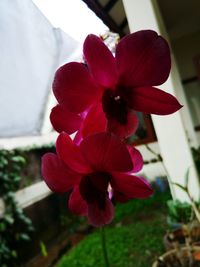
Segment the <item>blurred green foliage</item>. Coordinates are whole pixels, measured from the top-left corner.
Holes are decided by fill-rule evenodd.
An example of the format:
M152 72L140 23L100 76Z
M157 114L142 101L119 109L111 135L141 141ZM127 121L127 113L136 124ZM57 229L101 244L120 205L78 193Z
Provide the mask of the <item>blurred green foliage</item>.
M1 150L0 153L0 197L4 201L5 209L3 213L0 218L0 267L10 267L17 266L16 261L18 254L18 249L22 241L29 241L30 239L29 233L33 231L32 221L24 215L23 211L17 204L14 196L14 192L19 188L19 184L21 179L20 175L21 169L25 166L26 162L25 158L17 151L13 151Z
M116 207L115 218L112 224L106 227L106 234L108 253L111 267L149 267L152 263L164 250L163 246L162 239L166 231L166 202L170 197L169 191L164 193L157 193L149 199L143 200L135 200L122 204L118 204ZM68 266L73 267L100 267L104 266L103 261L101 243L99 230L97 228L93 233L89 235L75 247L70 250L60 261L57 265L57 267L64 267Z
M169 224L183 223L186 224L190 222L194 219L194 213L192 208L190 204L186 202L181 202L178 200L169 200L167 201L168 211L168 217L167 219Z

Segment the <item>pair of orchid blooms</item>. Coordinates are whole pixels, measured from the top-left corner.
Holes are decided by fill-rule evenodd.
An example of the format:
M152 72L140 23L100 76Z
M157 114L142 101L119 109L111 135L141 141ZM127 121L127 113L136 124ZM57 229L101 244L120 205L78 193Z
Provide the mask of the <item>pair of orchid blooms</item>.
M151 30L142 30L126 36L116 45L115 57L100 38L94 35L88 35L83 46L83 53L86 64L73 62L64 65L57 70L53 84L53 91L58 103L52 110L50 117L51 122L55 130L60 133L56 142L56 154L52 153L45 154L42 159L42 174L46 183L52 191L61 193L70 192L68 206L71 211L79 215L86 216L89 223L96 227L110 223L114 215L113 201L124 202L136 198L148 198L153 192L151 185L144 179L133 174L142 170L143 162L142 157L139 151L125 142L126 138L135 133L138 126L138 121L135 111L151 114L166 115L176 112L182 107L175 97L155 87L165 82L168 78L171 66L170 51L166 40ZM68 136L76 132L73 140Z

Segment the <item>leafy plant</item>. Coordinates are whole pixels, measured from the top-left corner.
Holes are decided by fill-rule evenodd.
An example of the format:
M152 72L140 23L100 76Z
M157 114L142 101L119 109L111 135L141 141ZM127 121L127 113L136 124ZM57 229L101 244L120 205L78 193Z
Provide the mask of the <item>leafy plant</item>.
M168 211L168 217L167 219L169 224L180 223L189 223L193 218L194 220L194 213L190 204L186 202L182 202L178 200L169 200L167 201Z
M173 183L171 184L175 185L185 192L188 197L189 201L190 199L191 206L195 215L196 218L199 223L200 223L200 214L199 205L194 199L189 190L189 173L190 169L189 167L185 175L185 185L182 185L178 183Z
M161 256L157 261L157 266L175 266L186 267L199 266L196 260L194 252L194 245L196 241L199 241L199 234L200 212L198 203L194 199L191 194L189 190L189 173L190 169L189 167L185 175L185 183L184 185L177 183L171 183L178 187L185 192L187 196L191 203L182 203L177 200L172 200L167 202L169 210L169 217L172 222L176 222L180 223L179 228L168 233L167 237L165 241L168 247L174 250L170 250L171 256ZM171 258L173 259L171 262Z
M0 150L0 185L1 183L0 192L0 196L4 203L5 207L4 211L0 218L0 259L1 267L12 267L17 266L18 249L22 241L30 241L30 232L33 231L32 221L24 215L23 211L17 204L15 198L14 193L19 187L19 183L21 179L20 174L22 169L26 163L25 158L20 155L18 151L14 151Z
M122 204L118 204L116 207L116 218L110 226L106 228L106 238L108 251L108 255L111 260L111 266L120 267L149 267L155 258L156 259L163 251L163 245L161 241L166 228L165 216L166 210L166 200L170 198L169 192L159 193L161 192L156 192L152 197L141 201L137 200L138 199ZM92 266L103 267L102 251L98 229L91 234L85 237L78 245L74 247L63 256L57 264L56 267L63 267L67 266L74 267L94 267Z

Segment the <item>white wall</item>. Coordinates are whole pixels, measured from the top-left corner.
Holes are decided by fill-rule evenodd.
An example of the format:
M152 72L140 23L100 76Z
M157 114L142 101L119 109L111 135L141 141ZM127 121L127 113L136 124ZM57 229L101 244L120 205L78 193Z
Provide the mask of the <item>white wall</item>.
M183 122L183 110L169 116L152 116L152 118L158 141L159 146L164 162L172 181L184 185L184 177L188 167L194 166L194 162L192 156L188 140L188 136L185 130L185 126ZM144 0L136 1L138 0L123 0L130 29L132 32L143 29L153 29L165 35L166 32L159 9L155 0L148 1ZM165 84L158 87L178 97L178 98L183 104L184 98L183 90L181 86L180 79L175 62L173 62L173 68L171 74ZM199 193L200 193L197 173L195 169L193 168L190 175L189 189L195 199L199 199ZM171 185L171 191L174 198L179 199L183 201L188 199L185 193L178 188ZM193 134L193 130L191 127L191 137ZM189 116L188 117L188 124L190 123Z

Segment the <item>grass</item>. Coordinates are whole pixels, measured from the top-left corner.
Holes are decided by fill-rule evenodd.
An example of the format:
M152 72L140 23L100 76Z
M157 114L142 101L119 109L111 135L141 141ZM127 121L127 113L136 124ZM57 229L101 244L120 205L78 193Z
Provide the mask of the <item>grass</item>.
M156 193L154 196L146 200L135 200L124 204L116 205L116 211L115 218L112 224L106 227L106 233L108 253L111 267L150 267L152 263L163 251L162 239L167 227L166 222L166 202L170 197L169 193ZM76 246L70 250L67 254L62 257L56 267L100 267L104 266L102 255L101 243L99 230L98 229L89 235Z

